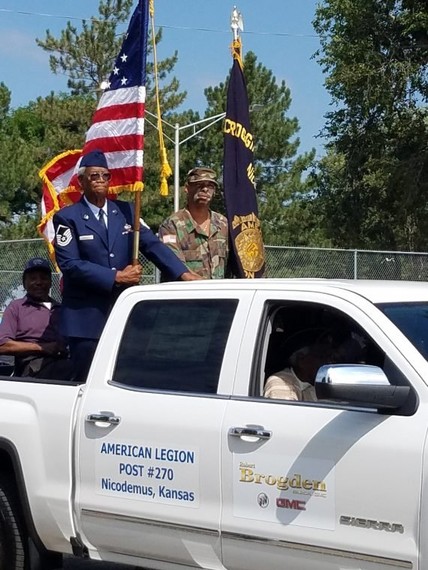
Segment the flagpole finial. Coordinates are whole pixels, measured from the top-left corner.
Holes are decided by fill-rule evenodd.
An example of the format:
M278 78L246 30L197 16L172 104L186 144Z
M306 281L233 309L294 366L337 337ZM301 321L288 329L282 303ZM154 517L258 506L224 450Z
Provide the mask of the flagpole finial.
M242 54L242 46L241 39L239 35L239 31L244 31L243 18L241 13L235 5L231 14L231 27L233 34L233 41L231 46L232 54L234 59L238 60L239 65L243 68Z
M231 14L231 27L233 34L233 38L235 42L238 39L239 35L239 31L243 31L244 30L242 14L238 10L236 6L234 6L234 7Z

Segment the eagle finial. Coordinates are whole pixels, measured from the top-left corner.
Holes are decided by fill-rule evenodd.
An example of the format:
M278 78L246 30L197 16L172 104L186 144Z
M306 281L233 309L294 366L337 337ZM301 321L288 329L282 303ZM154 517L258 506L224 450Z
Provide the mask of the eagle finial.
M239 34L238 30L242 32L244 29L243 20L241 12L239 11L238 10L236 6L234 6L231 16L231 28L233 32L235 41L238 38Z

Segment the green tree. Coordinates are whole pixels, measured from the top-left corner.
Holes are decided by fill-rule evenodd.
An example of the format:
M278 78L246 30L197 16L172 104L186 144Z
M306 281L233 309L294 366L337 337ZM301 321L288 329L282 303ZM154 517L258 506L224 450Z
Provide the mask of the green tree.
M11 100L11 93L7 86L2 82L0 82L0 124L3 124L3 122L6 118L8 113L9 113Z
M52 72L56 74L60 73L69 76L68 85L72 95L84 95L88 94L94 97L100 94L101 84L109 77L123 41L123 34L118 32L119 25L129 21L134 0L100 0L98 11L99 17L91 19L90 23L83 19L81 30L68 21L66 27L57 39L48 29L44 40L39 39L35 40L40 47L51 54L49 60ZM160 90L161 107L164 112L175 108L183 102L187 93L179 93L179 81L174 76L171 80L168 76L173 70L178 58L177 50L172 56L158 62L158 79L162 84ZM150 33L148 44L147 80L146 84L148 96L147 107L153 112L156 108L154 104L154 93L153 64L150 60L153 40ZM157 32L155 39L157 45L162 39L162 29ZM168 78L170 83L165 83Z
M40 192L41 184L38 174L40 167L60 152L71 148L80 147L94 107L94 100L88 96L72 97L64 95L57 96L51 95L11 111L6 104L2 109L3 117L0 128L0 150L2 158L0 162L0 233L3 238L37 237L36 227L39 216L37 207L40 201ZM5 89L0 89L0 100L7 100Z
M27 191L32 185L32 177L27 165L32 161L31 151L25 145L25 134L21 132L19 123L14 121L10 106L11 94L8 88L2 83L0 87L0 154L1 158L0 165L0 235L3 235L3 229L8 226L15 225L21 215L26 215L34 209L34 195Z
M117 34L118 25L128 20L134 0L101 0L99 6L99 17L91 19L89 23L83 19L81 31L70 22L67 22L66 27L57 39L48 29L44 40L38 39L36 41L38 46L51 53L49 60L51 70L54 74L64 73L69 77L68 86L74 94L93 93L109 75L121 46L123 37Z
M335 245L346 247L365 247L387 249L428 249L428 208L425 197L428 189L428 74L428 14L425 0L356 0L352 2L337 0L325 0L317 9L314 26L321 38L321 50L316 54L327 76L326 86L332 96L334 110L327 114L324 134L328 141L328 154L320 163L316 184L327 234Z

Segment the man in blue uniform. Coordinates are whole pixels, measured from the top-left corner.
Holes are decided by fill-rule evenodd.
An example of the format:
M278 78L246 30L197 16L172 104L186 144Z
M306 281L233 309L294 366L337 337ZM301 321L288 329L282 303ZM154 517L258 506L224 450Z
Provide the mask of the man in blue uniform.
M119 293L125 288L139 283L142 269L140 265L132 265L133 237L133 210L128 202L107 200L107 195L111 176L105 155L99 149L88 153L82 157L78 174L79 182L84 194L78 203L62 209L54 215L55 239L54 244L57 262L63 274L63 297L61 317L62 332L68 339L75 380L85 380L100 336L111 308ZM140 225L139 250L172 280L189 280L198 279L147 227Z

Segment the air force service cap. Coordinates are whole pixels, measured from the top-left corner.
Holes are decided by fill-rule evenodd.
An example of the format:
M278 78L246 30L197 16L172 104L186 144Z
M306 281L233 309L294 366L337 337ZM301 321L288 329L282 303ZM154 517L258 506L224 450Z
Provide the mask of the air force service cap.
M89 152L81 157L80 167L92 167L96 166L101 167L108 169L107 159L105 155L102 151L97 149Z

